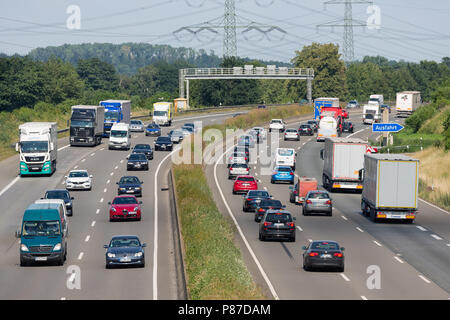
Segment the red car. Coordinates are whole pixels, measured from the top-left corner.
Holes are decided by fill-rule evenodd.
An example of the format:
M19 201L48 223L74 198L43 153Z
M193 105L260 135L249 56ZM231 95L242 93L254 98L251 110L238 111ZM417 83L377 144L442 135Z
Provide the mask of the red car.
M112 202L107 202L110 206L109 213L109 217L110 221L119 220L127 220L131 219L141 221L141 207L142 201L138 201L134 195L123 195L121 196L116 196Z
M233 194L242 193L247 193L247 191L252 190L257 190L258 188L257 182L255 178L253 176L247 175L240 175L242 176L237 176L233 186L233 191L232 189Z

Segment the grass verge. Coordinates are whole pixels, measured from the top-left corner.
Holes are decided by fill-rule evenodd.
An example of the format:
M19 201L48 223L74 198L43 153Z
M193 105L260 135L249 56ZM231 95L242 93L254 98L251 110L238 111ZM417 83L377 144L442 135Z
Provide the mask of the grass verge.
M182 235L186 254L187 285L190 299L195 300L207 300L216 299L225 300L234 299L238 300L247 299L262 299L266 298L256 286L243 260L240 252L234 242L234 230L231 223L219 212L207 183L206 178L201 165L176 165L174 169L174 173Z

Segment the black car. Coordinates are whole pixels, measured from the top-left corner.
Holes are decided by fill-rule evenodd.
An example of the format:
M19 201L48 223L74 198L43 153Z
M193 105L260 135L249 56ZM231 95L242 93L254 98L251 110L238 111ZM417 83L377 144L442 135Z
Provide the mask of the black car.
M317 132L318 128L318 121L314 120L308 120L307 123L308 124L313 128L314 132Z
M332 241L313 241L307 246L302 247L303 251L303 266L304 270L308 271L318 267L337 268L340 272L344 272L344 253L343 255L344 248L339 246L338 242Z
M391 108L390 106L386 104L382 104L380 107L382 113L387 107L389 113L391 113Z
M74 199L67 190L63 189L59 189L57 190L50 190L46 192L44 197L41 199L59 199L64 200L66 207L67 211L67 215L72 216L73 214L73 207L72 200Z
M133 153L141 153L146 155L147 159L152 160L153 158L153 151L152 147L148 144L136 144L132 152Z
M173 148L173 144L170 137L166 136L161 136L157 138L158 139L154 142L155 144L155 151L162 150L167 150L172 151Z
M136 266L145 267L145 253L144 249L147 245L145 243L141 243L138 237L133 235L121 235L117 236L113 236L109 244L104 246L105 249L107 249L105 254L106 260L106 268L108 269L115 266Z
M314 133L314 131L310 124L303 124L299 126L298 133L301 135L307 135L312 136Z
M274 238L278 239L283 238L288 239L292 242L295 242L296 231L295 230L295 224L294 222L296 218L291 216L290 212L283 210L268 210L264 216L261 220L259 227L259 240L264 241L269 238Z
M133 153L128 157L127 164L127 170L134 170L132 169L141 170L149 170L149 163L147 158L145 154L141 153Z
M343 132L348 132L353 133L354 130L352 122L349 122L347 121L343 123L343 129L342 127Z
M134 194L137 198L137 196L142 197L142 186L143 182L139 180L139 178L135 176L124 176L116 183L118 186L118 195L127 194Z
M246 195L244 195L243 207L243 211L245 212L254 211L259 203L264 199L271 199L271 195L266 191L262 190L249 190Z
M258 105L258 109L266 109L266 105Z
M259 203L255 210L255 222L260 222L267 210L271 209L276 210L280 210L285 208L285 206L278 200L268 199L264 199Z

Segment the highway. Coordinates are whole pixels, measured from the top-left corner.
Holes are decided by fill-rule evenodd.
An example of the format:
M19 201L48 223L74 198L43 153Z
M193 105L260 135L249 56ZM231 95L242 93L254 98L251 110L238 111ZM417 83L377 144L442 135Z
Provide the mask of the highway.
M150 161L150 171L126 171L126 157L130 152L124 151L107 150L108 139L104 139L102 144L96 147L69 147L67 137L58 141L58 160L56 172L50 177L18 177L18 163L17 156L2 161L0 172L0 206L5 209L0 217L0 289L0 299L112 299L116 300L133 299L178 299L182 298L176 272L174 244L167 176L171 164L169 152L160 151L154 152L154 159ZM72 169L87 169L93 176L93 191L71 191L74 201L74 214L69 218L68 256L64 266L41 266L19 267L19 239L15 238L14 233L20 224L23 213L27 206L44 195L46 190L64 187L64 176ZM136 175L144 182L142 202L143 216L141 221L109 222L108 204L117 194L117 181L124 175ZM112 236L119 234L137 234L143 242L147 243L145 268L116 269L105 270L105 250L102 245L108 244ZM186 116L175 119L173 127L162 127L163 135L187 122L200 121L205 125L222 121L234 113L223 112L218 114ZM148 143L153 146L154 137L146 137L144 133L132 133L132 146L138 143ZM73 276L71 266L79 267L80 272ZM70 289L79 283L79 288Z
M261 287L265 288L268 296L280 299L450 299L450 278L448 272L450 268L450 216L447 212L421 201L419 205L419 214L414 224L388 222L374 223L361 214L360 205L361 195L356 193L335 192L331 194L333 201L333 216L329 217L317 215L304 217L301 213L301 206L289 203L289 184L270 184L270 175L264 175L259 161L251 165L250 173L260 180L258 187L269 191L273 198L281 200L286 207L296 218L296 243L273 241L262 242L258 240L258 224L253 221L253 212L242 212L242 195L232 195L233 180L227 180L227 166L218 161L206 168L208 180L220 210L234 221L239 232L238 240L243 252L245 260L253 276ZM335 240L345 248L346 267L343 273L328 271L307 272L302 269L301 247L312 240ZM297 150L296 176L316 177L321 189L323 162L319 156L323 143L316 142L314 137L302 136L300 142L283 141L280 134L280 147L291 147ZM350 119L355 125L354 133L343 135L376 140L369 126L364 126L361 122L361 115L351 115ZM380 286L371 287L373 270L380 270ZM257 153L268 152L264 145ZM285 127L298 127L299 121Z

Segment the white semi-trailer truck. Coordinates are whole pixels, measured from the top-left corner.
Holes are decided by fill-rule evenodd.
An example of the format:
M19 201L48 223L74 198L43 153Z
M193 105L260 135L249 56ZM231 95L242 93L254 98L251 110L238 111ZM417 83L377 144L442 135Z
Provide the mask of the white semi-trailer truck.
M19 141L16 145L16 151L20 153L20 158L19 171L21 176L32 175L51 175L56 170L57 154L57 122L30 122L19 125Z
M363 188L361 204L362 212L373 221L380 219L400 219L411 222L416 218L418 199L419 171L419 160L400 154L366 154L364 157L364 167L360 174L363 180Z
M321 157L324 159L323 176L323 187L332 190L344 189L347 190L360 190L363 188L361 179L358 172L363 168L364 162L364 156L367 151L367 143L361 139L353 138L327 138L325 141L325 147L321 153Z
M419 91L407 91L403 92L398 92L396 96L396 105L397 117L407 117L411 115L421 104L421 96Z

